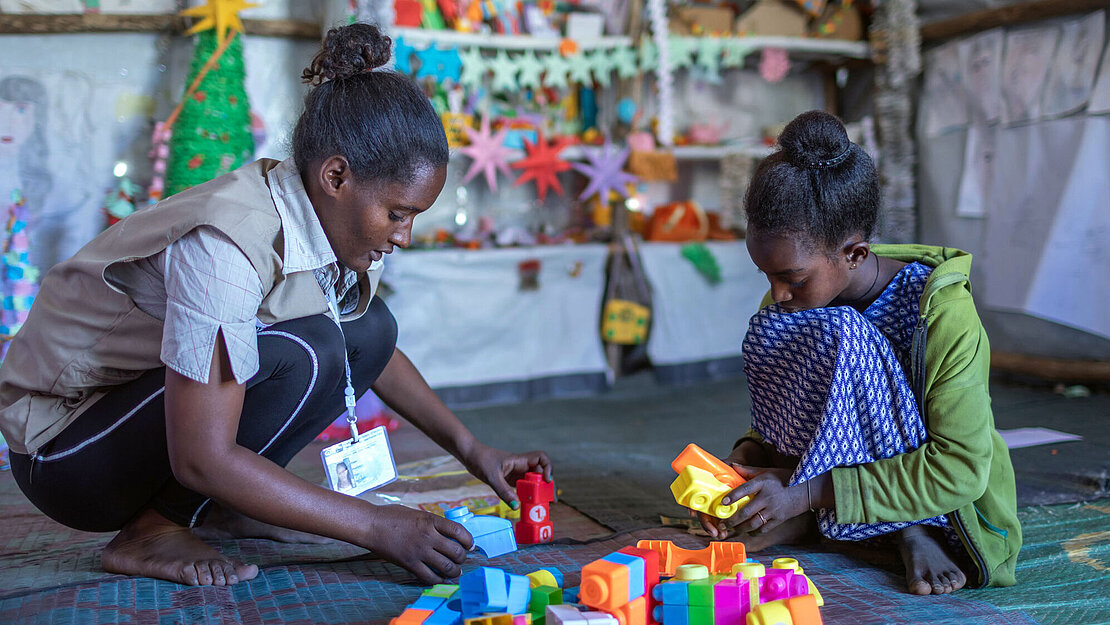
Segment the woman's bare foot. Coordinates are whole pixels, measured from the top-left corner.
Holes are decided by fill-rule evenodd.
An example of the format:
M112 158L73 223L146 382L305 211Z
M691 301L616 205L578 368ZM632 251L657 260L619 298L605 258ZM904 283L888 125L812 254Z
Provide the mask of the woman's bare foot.
M332 539L300 531L284 528L256 520L229 508L215 504L201 526L194 528L195 535L204 540L222 540L244 538L262 538L287 543L322 544L333 542Z
M966 575L954 561L936 535L941 530L920 525L913 525L899 532L900 551L905 565L908 592L918 595L939 594L948 594L963 587L967 580Z
M758 552L775 545L785 544L790 545L812 542L816 535L817 528L815 514L807 512L799 515L783 523L769 532L752 534L737 533L730 539L742 542L748 552Z
M178 526L151 509L147 509L130 521L107 545L101 556L102 567L108 572L162 579L188 585L228 585L254 578L258 573L258 567L231 560L209 546L195 536L189 528Z

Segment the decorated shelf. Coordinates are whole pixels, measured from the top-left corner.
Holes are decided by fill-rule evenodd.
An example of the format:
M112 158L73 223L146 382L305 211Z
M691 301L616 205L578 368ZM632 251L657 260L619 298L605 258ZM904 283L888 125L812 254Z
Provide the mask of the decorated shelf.
M395 37L400 37L410 44L429 44L452 45L460 47L474 47L495 50L519 50L558 51L562 39L555 37L541 37L529 35L513 35L470 33L448 30L396 27L390 33ZM576 41L579 50L606 49L628 47L632 46L632 38L625 36L607 36L591 39L581 39Z
M738 46L750 51L756 51L768 48L781 48L795 57L838 57L864 59L871 59L871 48L869 42L807 37L769 36L741 36L723 37L671 36L672 44L674 40L682 41L696 50L706 40L717 41L721 47Z

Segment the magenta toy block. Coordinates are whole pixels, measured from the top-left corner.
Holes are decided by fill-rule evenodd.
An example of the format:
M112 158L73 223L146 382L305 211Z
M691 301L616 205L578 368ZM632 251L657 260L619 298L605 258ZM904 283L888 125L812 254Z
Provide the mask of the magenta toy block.
M809 593L808 582L803 576L796 574L793 570L783 569L768 569L762 581L760 592L760 603L784 599Z
M734 578L726 578L717 582L714 586L714 619L715 625L735 625L744 621L745 614L741 612L741 593L747 590L747 584Z

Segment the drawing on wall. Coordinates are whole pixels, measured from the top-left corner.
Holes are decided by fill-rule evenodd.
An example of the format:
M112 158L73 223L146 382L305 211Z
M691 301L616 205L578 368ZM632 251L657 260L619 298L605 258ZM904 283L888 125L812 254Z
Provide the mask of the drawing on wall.
M1003 122L1010 123L1033 120L1041 117L1041 99L1047 75L1060 31L1055 27L1042 27L1029 29L1012 31L1007 34L1003 71L1002 91L1003 95Z
M0 78L0 195L0 204L6 204L12 197L13 192L18 190L24 199L26 212L33 216L41 214L45 199L52 187L52 177L48 167L49 148L46 136L46 128L49 111L46 87L36 79L29 76L12 75Z
M968 108L963 81L958 44L948 43L928 52L926 62L923 110L926 136L935 137L947 130L966 126L968 122Z
M1090 97L1104 40L1105 20L1103 10L1080 19L1067 22L1062 26L1060 39L1043 97L1043 113L1047 116L1057 116L1070 114L1082 109Z
M1004 35L1003 29L997 28L965 39L958 44L959 54L964 84L968 86L966 92L973 122L990 123L997 122L1001 115L1001 82Z

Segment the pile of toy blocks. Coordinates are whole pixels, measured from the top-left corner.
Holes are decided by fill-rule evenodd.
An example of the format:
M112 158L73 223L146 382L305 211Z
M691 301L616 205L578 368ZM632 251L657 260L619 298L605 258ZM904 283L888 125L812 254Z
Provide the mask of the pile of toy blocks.
M582 567L580 586L576 589L562 589L562 576L557 569L543 568L525 576L513 575L492 567L481 567L462 575L457 586L440 584L428 590L390 625L805 625L821 625L820 607L824 600L794 558L777 558L769 569L747 557L742 543L714 542L702 550L685 550L668 541L640 541L636 547L626 547Z

